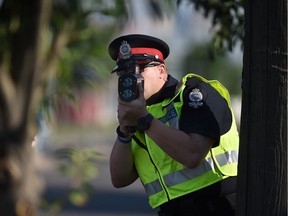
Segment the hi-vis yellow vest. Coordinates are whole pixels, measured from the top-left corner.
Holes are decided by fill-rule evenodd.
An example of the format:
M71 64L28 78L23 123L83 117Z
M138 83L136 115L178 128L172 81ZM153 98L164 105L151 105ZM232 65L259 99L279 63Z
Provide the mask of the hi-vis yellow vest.
M181 108L183 104L183 91L185 87L186 80L192 77L196 77L201 80L209 84L214 88L225 98L232 113L232 124L230 129L227 133L223 134L220 138L219 146L212 148L202 163L198 167L191 169L174 160L169 156L155 143L144 133L136 132L137 143L133 138L132 144L132 148L135 166L149 198L149 203L153 209L170 200L203 188L228 177L237 175L239 137L235 120L232 110L228 91L216 80L209 81L195 74L189 74L182 78L182 85L173 99L167 99L160 103L149 106L146 109L156 118L157 118L167 125L174 128L178 128L178 124L181 113ZM179 95L181 100L177 102L172 101Z

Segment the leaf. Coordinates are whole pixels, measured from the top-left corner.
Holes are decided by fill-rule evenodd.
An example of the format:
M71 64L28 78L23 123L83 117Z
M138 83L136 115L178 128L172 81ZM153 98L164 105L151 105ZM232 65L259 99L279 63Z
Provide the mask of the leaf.
M74 191L69 194L69 199L71 203L77 206L83 206L87 203L89 195L83 191Z

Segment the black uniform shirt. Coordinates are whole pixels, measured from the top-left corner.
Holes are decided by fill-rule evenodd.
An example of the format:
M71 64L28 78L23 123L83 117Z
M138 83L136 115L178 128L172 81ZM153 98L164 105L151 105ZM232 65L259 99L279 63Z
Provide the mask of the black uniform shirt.
M211 86L195 77L187 80L185 89L183 95L183 104L179 124L179 129L187 133L194 133L213 138L216 142L214 146L217 146L221 135L226 133L230 129L232 122L232 116L226 100ZM179 82L170 75L169 74L168 81L159 92L152 96L147 100L147 105L158 103L162 101L167 98L172 98L175 94L176 87ZM180 99L177 97L176 101Z

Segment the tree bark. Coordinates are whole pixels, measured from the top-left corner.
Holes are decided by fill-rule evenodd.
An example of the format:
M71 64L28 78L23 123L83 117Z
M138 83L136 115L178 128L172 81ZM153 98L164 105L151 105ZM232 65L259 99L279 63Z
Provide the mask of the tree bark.
M237 193L237 215L240 216L282 216L287 215L287 0L254 0L245 2L245 27L243 81L242 86L242 109L240 135L240 143L239 166Z

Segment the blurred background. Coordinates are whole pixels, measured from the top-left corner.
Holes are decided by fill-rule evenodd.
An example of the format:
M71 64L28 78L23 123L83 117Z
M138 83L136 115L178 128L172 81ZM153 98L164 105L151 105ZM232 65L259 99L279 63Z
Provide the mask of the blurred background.
M107 47L113 39L121 35L133 33L142 33L161 38L170 45L170 54L166 61L169 73L178 79L188 73L196 73L208 79L217 79L230 91L233 108L238 125L240 120L241 104L242 41L243 8L242 1L208 1L184 0L180 1L126 0L77 0L54 0L42 5L42 13L46 14L46 28L39 30L39 42L41 49L38 69L34 75L34 84L30 92L34 102L31 106L31 124L26 123L28 128L33 128L34 134L32 143L36 169L39 179L37 183L40 195L38 215L45 216L84 216L97 215L102 216L123 215L140 216L156 215L157 210L151 209L141 184L139 181L123 189L115 189L111 184L109 174L109 155L116 137L115 132L117 125L116 111L117 97L117 76L110 73L116 64L108 56ZM6 57L16 52L10 44L9 34L16 33L24 18L17 15L21 7L14 1L0 0L0 29L1 61L1 66L12 64Z

